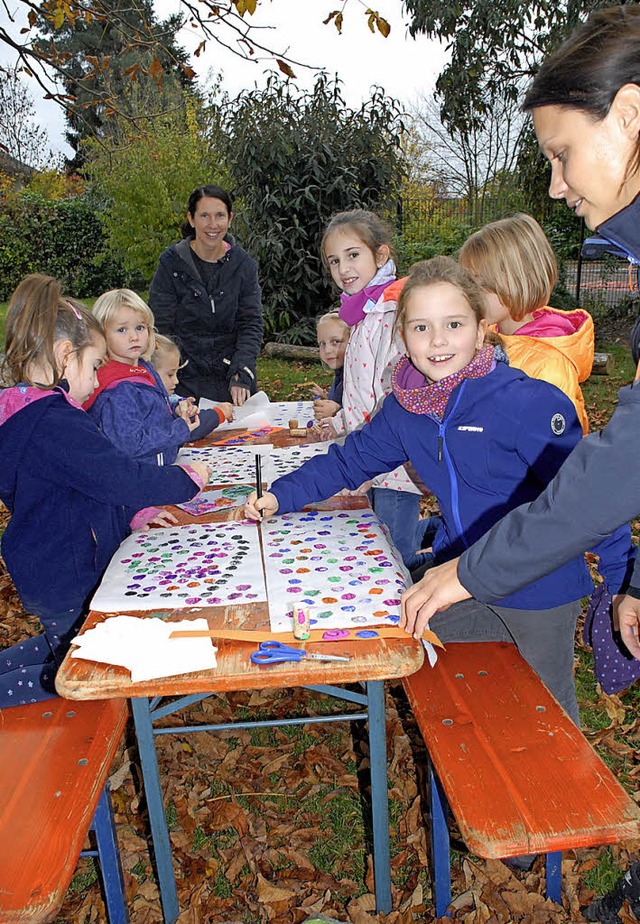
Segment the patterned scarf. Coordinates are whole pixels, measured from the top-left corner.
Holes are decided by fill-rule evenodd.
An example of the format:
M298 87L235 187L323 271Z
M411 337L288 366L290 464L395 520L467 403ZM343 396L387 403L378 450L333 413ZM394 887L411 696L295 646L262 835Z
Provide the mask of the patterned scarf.
M465 368L429 385L425 376L414 367L408 357L403 357L394 369L392 376L392 390L402 407L414 414L427 414L442 421L452 391L464 380L484 377L495 368L494 345L485 344Z
M367 286L357 293L350 295L345 293L341 294L341 306L339 312L340 318L350 327L354 327L364 318L367 311L374 307L383 292L396 278L396 268L393 260L389 259L378 271Z

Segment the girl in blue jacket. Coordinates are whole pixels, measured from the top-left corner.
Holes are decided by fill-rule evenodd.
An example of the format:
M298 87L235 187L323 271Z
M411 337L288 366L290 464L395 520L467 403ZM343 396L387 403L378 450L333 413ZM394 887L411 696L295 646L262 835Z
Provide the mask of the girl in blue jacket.
M114 445L141 461L155 462L160 465L173 464L183 443L205 436L222 422L232 417L232 404L224 403L218 408L201 411L189 398L179 404L174 413L161 378L148 360L154 349L154 317L148 305L131 289L116 289L102 294L95 302L93 313L103 327L109 361L98 370L98 388L85 404L85 408L98 426Z
M332 445L327 454L307 463L296 472L277 480L262 498L251 497L245 509L250 518L295 510L410 461L438 500L443 519L434 550L437 563L456 556L512 508L539 495L583 434L572 402L555 387L506 365L499 347L485 341L484 294L464 269L445 256L415 265L399 297L396 321L408 354L394 369L391 393L372 422L348 436L343 446ZM435 619L430 625L444 640L506 640L514 643L576 722L579 718L573 678L574 631L581 598L594 589L582 556L490 607L472 600L440 625ZM597 548L609 582L621 586L632 552L628 528Z
M97 320L79 304L63 299L56 279L36 274L22 281L11 298L6 321L6 352L1 378L12 386L0 392L0 498L12 515L1 540L2 555L26 611L39 617L45 633L0 652L0 709L55 697L54 674L87 612L88 601L111 558L131 527L140 529L159 512L140 508L180 503L193 498L209 480L209 470L202 464L163 467L137 462L115 448L80 407L95 389L97 374L105 355L105 340Z

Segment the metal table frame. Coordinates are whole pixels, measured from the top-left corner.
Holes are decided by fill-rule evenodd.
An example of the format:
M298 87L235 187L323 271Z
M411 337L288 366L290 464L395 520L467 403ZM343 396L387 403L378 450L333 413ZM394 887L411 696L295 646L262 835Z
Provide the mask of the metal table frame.
M148 807L158 880L165 924L174 924L179 914L178 898L169 836L159 775L155 737L164 734L187 734L195 732L311 724L322 722L355 721L367 721L370 752L371 800L376 909L377 913L390 913L391 907L390 850L388 806L384 680L362 682L366 693L360 693L337 686L304 686L303 688L364 707L363 711L326 716L307 716L285 719L154 728L154 722L215 694L207 693L184 696L162 705L165 698L135 698L131 700L141 763L144 789Z

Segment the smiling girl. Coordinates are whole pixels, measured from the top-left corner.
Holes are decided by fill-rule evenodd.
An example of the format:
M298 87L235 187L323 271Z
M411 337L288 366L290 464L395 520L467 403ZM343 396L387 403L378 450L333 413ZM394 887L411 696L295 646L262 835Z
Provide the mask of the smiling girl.
M339 212L331 218L325 230L321 245L322 260L336 286L341 292L339 316L350 328L344 363L342 408L331 418L324 418L320 424L324 438L329 439L358 430L377 413L391 387L392 372L403 351L394 323L397 296L402 284L396 280L396 268L393 257L391 232L375 213L363 210ZM371 505L379 518L386 526L406 566L411 570L422 564L426 557L417 553L420 538L419 523L421 491L403 467L393 470L382 470L373 485L357 485L361 493L368 488Z
M506 365L500 347L485 341L486 327L484 293L468 273L448 257L439 257L414 266L399 297L396 324L409 354L396 365L392 379L392 392L369 424L290 475L277 480L262 498L252 495L245 509L250 518L295 510L409 461L438 499L443 521L433 548L437 562L452 558L478 538L508 510L539 495L583 434L572 402L555 387ZM573 638L581 597L594 589L583 559L579 558L490 607L473 601L459 609L457 617L431 625L444 641L502 640L515 642L525 657L576 722L578 717L573 678ZM626 568L618 549L600 548L601 567L619 582Z

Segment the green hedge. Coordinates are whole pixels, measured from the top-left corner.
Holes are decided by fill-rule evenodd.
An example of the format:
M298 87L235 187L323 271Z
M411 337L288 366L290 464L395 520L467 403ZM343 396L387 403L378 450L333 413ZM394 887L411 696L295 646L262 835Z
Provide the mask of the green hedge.
M62 282L67 292L77 297L94 296L108 289L125 285L135 286L141 280L134 280L124 271L121 261L109 249L99 204L87 194L58 200L47 199L31 192L27 192L8 200L0 200L0 301L7 300L22 278L31 273L40 272L54 276Z

